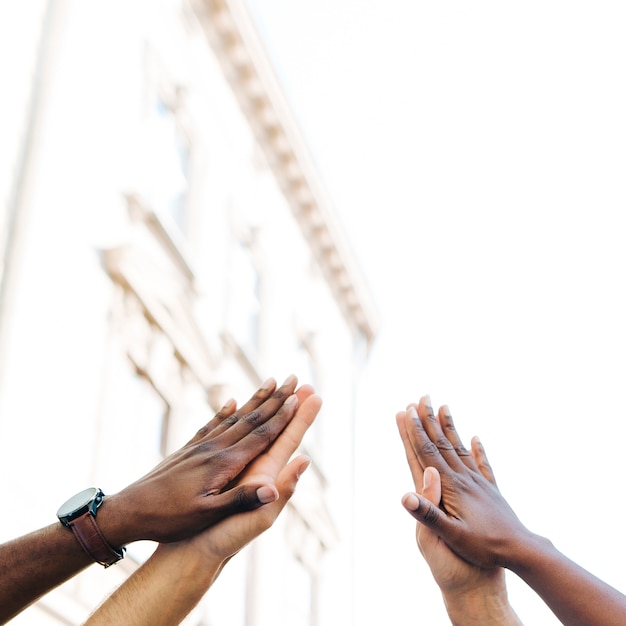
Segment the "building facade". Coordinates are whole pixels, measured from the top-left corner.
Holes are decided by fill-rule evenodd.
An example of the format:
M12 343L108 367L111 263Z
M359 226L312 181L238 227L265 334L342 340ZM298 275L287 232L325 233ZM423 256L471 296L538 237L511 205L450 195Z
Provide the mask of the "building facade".
M190 438L230 396L244 402L266 376L283 379L291 373L312 384L324 399L323 409L303 444L313 461L290 505L272 529L232 560L186 624L247 626L311 626L352 623L352 517L354 396L356 381L376 333L375 314L364 283L242 1L229 0L113 0L104 6L91 0L32 0L0 8L0 39L4 104L0 113L0 457L0 480L5 506L0 522L0 542L55 522L56 508L70 495L92 485L112 494L143 474ZM125 560L107 570L94 566L40 600L13 621L17 624L80 624L95 606L153 551L152 543L131 545Z

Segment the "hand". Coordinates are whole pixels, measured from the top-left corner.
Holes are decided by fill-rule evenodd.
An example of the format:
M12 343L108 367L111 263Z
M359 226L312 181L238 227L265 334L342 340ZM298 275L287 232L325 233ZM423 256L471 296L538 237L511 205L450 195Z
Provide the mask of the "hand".
M506 593L505 576L502 568L483 569L457 556L433 530L418 521L416 531L416 538L419 549L429 566L434 578L445 597L455 597L476 592ZM430 467L423 469L409 438L407 430L407 411L397 413L396 421L416 488L423 498L439 508L441 504L441 478L436 468ZM482 447L478 447L477 440L473 440L471 454L477 467L481 468L486 479L494 484L496 483ZM439 422L448 408L444 407L439 412L438 418ZM402 500L411 502L411 493Z
M99 525L110 544L117 547L133 541L144 539L165 542L176 541L192 535L234 513L251 510L263 505L265 490L257 491L262 484L251 481L226 489L233 479L242 473L248 464L271 445L296 413L298 400L294 392L297 382L296 376L290 376L278 390L272 378L262 386L240 410L236 410L235 402L231 401L183 447L172 454L145 476L116 494L106 498L98 514Z
M447 407L442 407L435 418L428 396L423 397L417 407L411 404L400 421L405 427L403 440L414 478L420 474L420 468L429 468L428 493L405 495L402 503L418 522L428 528L457 555L480 570L498 572L500 567L506 567L517 574L538 593L563 624L576 624L582 626L609 626L626 623L626 596L593 575L558 551L549 540L530 532L520 521L500 493L483 449L477 438L472 439L472 449L469 453L461 443ZM484 625L489 624L521 624L503 595L485 605L484 598L470 604L476 609L469 615L463 599L455 604L455 593L445 596L448 613L455 623ZM435 544L431 566L438 562ZM449 585L449 578L439 571L440 579ZM437 474L441 479L440 483L430 483ZM432 547L435 539L425 537ZM459 580L458 571L452 578ZM435 503L441 495L440 506Z
M441 508L416 494L409 494L402 500L405 507L422 524L431 530L461 558L482 569L506 567L515 545L529 539L531 534L522 524L498 490L494 477L481 444L477 438L472 439L472 451L468 452L460 441L448 408L443 406L435 418L429 398L421 398L418 406L410 405L406 412L404 444L408 456L410 452L415 458L410 466L415 476L415 463L422 467L432 466L440 474L442 487Z
M297 481L310 464L308 457L299 456L288 463L290 457L296 451L308 429L312 424L320 410L322 403L321 398L314 394L312 386L306 385L296 391L299 403L299 407L293 419L270 448L252 462L238 478L237 484L242 485L247 483L258 484L275 485L275 500L255 510L231 516L189 540L198 548L213 555L223 561L229 559L248 543L271 526L295 491Z
M466 626L521 626L521 622L509 603L504 569L499 567L483 568L458 556L432 528L417 521L417 541L420 551L429 565L434 578L441 590L451 623ZM442 485L440 473L435 467L423 465L410 433L416 415L416 405L410 405L407 411L399 412L396 417L398 427L404 446L408 463L417 489L421 489L421 503L417 494L407 494L403 499L403 504L412 513L426 502L436 510L445 514L445 504L442 500ZM469 465L475 469L495 488L495 478L482 447L475 437L472 441L471 452L467 454L454 428L447 407L441 407L436 418L438 425L445 424L450 444ZM429 406L430 402L423 401L419 405Z
M238 485L263 483L272 501L255 510L232 515L193 537L174 543L160 544L154 554L92 614L85 626L97 626L118 623L133 626L149 623L154 626L164 626L180 622L204 595L229 559L254 538L271 526L293 493L298 479L310 462L307 457L299 456L288 463L290 457L299 445L306 431L313 422L321 406L321 401L309 386L303 386L296 393L300 404L295 416L268 450L253 461L235 481Z

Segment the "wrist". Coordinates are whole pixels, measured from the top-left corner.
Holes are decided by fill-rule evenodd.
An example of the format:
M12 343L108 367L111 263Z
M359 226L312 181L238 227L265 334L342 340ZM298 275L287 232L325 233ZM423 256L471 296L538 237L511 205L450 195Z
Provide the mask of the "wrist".
M157 562L159 567L168 569L176 574L177 583L186 589L187 593L205 593L215 580L228 559L221 559L198 549L193 538L174 543L159 544L151 559Z
M524 579L527 572L535 570L543 561L553 559L555 555L560 554L552 542L548 539L542 536L532 533L513 551L507 561L505 567Z
M105 496L103 502L98 511L97 518L99 528L105 538L110 545L116 548L121 548L134 541L141 539L141 533L134 528L132 509L129 504L124 502L124 498L119 493L111 496Z
M454 590L442 591L444 601L448 615L452 624L456 626L477 626L516 625L521 623L509 603L505 580L505 573L503 569L498 568L488 572L492 575L488 581L484 581L469 589L463 590Z

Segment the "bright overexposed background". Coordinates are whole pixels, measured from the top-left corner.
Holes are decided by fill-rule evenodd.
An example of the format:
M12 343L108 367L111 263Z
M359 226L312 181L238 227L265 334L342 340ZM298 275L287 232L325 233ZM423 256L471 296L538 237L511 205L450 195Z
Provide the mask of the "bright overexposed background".
M448 403L464 441L480 433L504 494L528 527L549 537L565 554L624 591L623 505L626 342L624 209L626 196L626 5L619 1L435 2L396 0L246 0L279 79L380 310L382 327L360 385L357 425L355 585L346 580L346 592L354 595L357 624L446 624L441 597L414 543L414 523L400 506L401 495L412 487L394 421L396 411L429 392L435 405ZM511 601L525 624L558 624L538 598L514 576L508 576Z

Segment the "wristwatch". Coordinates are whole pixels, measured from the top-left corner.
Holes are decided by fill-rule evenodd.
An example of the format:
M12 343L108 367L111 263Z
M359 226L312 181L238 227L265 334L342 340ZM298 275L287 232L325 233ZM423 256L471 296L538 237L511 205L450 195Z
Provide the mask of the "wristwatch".
M125 547L117 550L108 543L102 534L96 522L97 509L103 504L104 494L100 488L88 488L68 499L58 510L57 517L64 525L71 529L84 550L92 557L94 561L102 565L106 568L122 559L124 555Z

